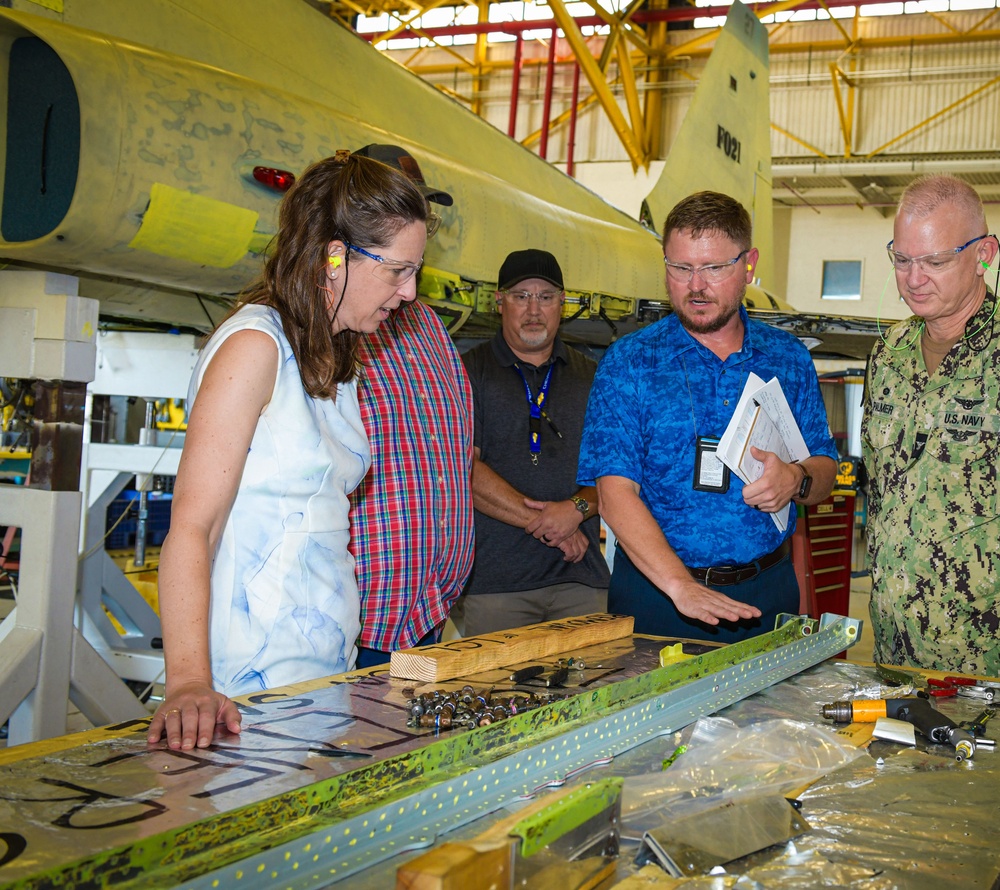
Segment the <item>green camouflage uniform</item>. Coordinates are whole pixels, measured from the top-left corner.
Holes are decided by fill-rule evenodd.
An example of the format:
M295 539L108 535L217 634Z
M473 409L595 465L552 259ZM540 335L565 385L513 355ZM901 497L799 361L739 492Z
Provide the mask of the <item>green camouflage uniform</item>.
M869 367L862 432L863 458L869 481L868 540L873 582L870 610L875 639L875 661L890 664L911 664L924 668L999 676L1000 672L1000 618L996 607L1000 585L1000 507L998 503L998 442L1000 438L1000 320L994 295L988 293L983 306L967 324L965 335L944 358L933 377L928 378L920 346L920 320L912 318L897 325L874 347Z

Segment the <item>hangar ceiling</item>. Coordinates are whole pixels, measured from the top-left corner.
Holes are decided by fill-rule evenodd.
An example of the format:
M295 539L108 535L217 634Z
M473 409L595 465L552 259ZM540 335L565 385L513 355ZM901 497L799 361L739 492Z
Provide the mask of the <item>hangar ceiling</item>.
M911 158L899 157L880 160L858 159L853 161L835 160L817 162L780 160L773 164L773 199L776 206L813 207L852 205L875 208L887 217L893 216L899 195L915 176L927 173L948 173L963 179L975 188L986 203L1000 203L1000 158L994 154L973 159L966 155Z
M728 6L698 7L676 0L621 0L618 11L608 11L596 0L567 5L565 0L546 0L552 17L521 22L491 21L490 0L468 0L464 5L447 0L308 0L352 28L361 16L388 14L389 30L360 35L378 45L394 37L418 37L424 47L439 51L431 65L423 49L407 55L405 65L428 79L448 67L470 75L471 89L458 97L480 115L491 72L511 69L520 57L491 58L487 51L488 33L517 34L550 26L561 30L583 76L577 111L598 105L620 137L634 168L648 167L650 161L664 156L660 102L649 101L651 84L664 80L677 61L707 56L713 45L718 29L691 29L694 18L725 16ZM1000 7L981 9L960 28L947 15L936 12L909 16L905 33L868 36L858 27L862 8L852 0L779 0L755 5L759 17L769 16L770 53L773 61L837 54L824 79L832 94L843 149L837 154L821 151L799 135L775 128L805 150L800 155L773 158L773 196L776 206L815 207L852 204L891 213L900 192L916 174L947 171L969 181L988 202L1000 202L1000 151L906 152L906 137L934 124L941 117L975 113L976 101L1000 95L1000 74L994 70L969 80L962 93L926 117L900 123L900 133L872 152L859 150L854 125L857 104L865 87L862 72L867 53L886 49L912 52L919 47L952 47L960 60L962 47L986 43L1000 44ZM475 23L421 28L421 17L430 10L448 7L475 9ZM816 20L796 21L796 14L821 8L829 15L823 39L816 39ZM865 14L890 14L904 5L896 0L866 0ZM603 24L608 36L596 38L583 35ZM536 131L521 141L535 147L543 135ZM465 46L451 45L459 35L476 42ZM626 120L618 104L623 94L630 117ZM567 113L550 121L551 128L565 124Z

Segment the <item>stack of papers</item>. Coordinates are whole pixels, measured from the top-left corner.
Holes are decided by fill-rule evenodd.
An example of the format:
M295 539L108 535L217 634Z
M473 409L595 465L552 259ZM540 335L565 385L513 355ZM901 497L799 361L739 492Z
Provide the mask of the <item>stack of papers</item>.
M752 456L751 447L774 453L785 463L804 460L809 457L809 452L779 382L776 377L766 383L759 377L751 372L733 416L717 447L716 456L747 484L756 481L763 473L763 464ZM782 531L786 529L793 504L789 503L787 508L771 515L777 527Z

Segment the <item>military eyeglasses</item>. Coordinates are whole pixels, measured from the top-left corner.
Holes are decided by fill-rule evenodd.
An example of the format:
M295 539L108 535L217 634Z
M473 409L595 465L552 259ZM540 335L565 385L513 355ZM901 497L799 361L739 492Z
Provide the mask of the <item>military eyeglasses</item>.
M712 284L717 284L729 278L734 272L738 263L748 253L748 249L742 251L731 260L724 263L710 264L695 267L688 264L671 263L664 255L664 261L667 273L670 278L679 283L689 283L696 273L705 281Z
M533 293L526 291L518 291L498 290L497 294L502 297L509 303L518 307L526 307L533 298L541 308L546 308L562 300L563 292L559 290L552 290Z
M406 282L418 272L422 266L423 262L415 263L396 260L380 256L355 245L347 243L347 249L356 252L378 263L372 270L373 275L388 283L398 286Z
M959 256L966 248L990 236L988 233L974 238L962 245L952 249L914 257L909 257L893 249L893 239L885 246L890 260L897 272L908 273L914 263L923 273L940 273L948 270L958 262Z

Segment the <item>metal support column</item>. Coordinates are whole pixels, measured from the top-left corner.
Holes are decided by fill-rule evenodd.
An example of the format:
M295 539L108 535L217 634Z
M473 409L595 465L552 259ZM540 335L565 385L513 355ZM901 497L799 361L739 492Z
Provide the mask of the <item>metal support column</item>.
M574 64L572 94L570 112L570 117L567 150L567 173L570 177L574 177L574 160L576 140L576 127L578 116L578 103L580 76L580 64Z
M546 70L546 77L543 107L543 114L541 130L541 139L539 153L541 158L547 159L548 149L548 142L551 114L555 66L555 58L557 42L557 30L553 28L550 35L550 42Z
M523 40L523 35L519 32L516 39L512 78L511 96L508 126L508 136L515 139L517 113L520 96L519 89L522 66Z

